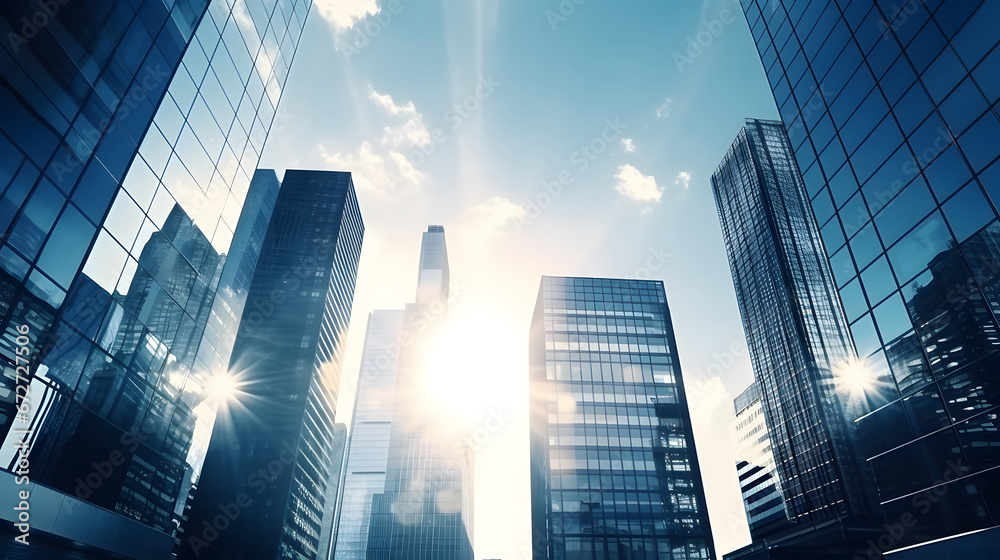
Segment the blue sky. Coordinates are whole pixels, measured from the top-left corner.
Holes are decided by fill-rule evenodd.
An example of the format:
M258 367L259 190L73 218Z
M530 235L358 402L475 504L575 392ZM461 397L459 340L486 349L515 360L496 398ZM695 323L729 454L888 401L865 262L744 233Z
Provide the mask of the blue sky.
M445 397L461 397L470 426L483 426L490 415L510 416L478 446L475 543L478 557L522 560L529 542L527 454L527 330L541 274L653 278L665 282L695 426L697 443L719 555L748 542L727 430L732 398L753 380L709 179L746 117L777 118L776 110L739 4L730 0L686 1L500 0L320 0L312 9L260 167L352 170L367 228L340 398L340 421L349 420L367 312L401 307L414 296L420 232L429 224L444 224L457 293L453 294L452 320L462 326L457 355L441 379Z

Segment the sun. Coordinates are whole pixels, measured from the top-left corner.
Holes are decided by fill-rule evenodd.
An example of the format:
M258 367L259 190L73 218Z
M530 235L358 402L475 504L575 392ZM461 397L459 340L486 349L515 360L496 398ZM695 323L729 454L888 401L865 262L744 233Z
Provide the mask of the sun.
M426 396L435 406L462 422L478 422L484 410L497 401L505 399L511 378L517 374L517 343L527 344L512 324L502 320L495 313L480 312L476 313L459 313L451 315L447 326L437 335L428 348L424 384Z
M203 393L207 401L214 407L222 407L238 401L242 391L240 390L241 386L236 376L228 372L216 372L208 378L204 387Z
M878 382L874 373L865 360L853 358L845 361L833 368L834 378L838 391L849 396L853 399L864 399L877 388Z

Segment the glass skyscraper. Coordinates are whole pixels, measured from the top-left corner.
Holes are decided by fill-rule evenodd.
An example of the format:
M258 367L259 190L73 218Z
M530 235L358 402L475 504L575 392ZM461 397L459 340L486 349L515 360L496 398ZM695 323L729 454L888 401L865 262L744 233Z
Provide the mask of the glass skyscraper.
M179 558L237 558L316 559L324 526L333 524L334 504L328 502L328 487L339 479L340 465L336 461L334 419L340 383L343 348L349 324L364 229L350 173L288 170L285 174L248 295L228 371L237 390L218 417L197 488L180 537Z
M755 382L734 399L734 415L730 423L731 435L736 446L737 470L743 500L752 539L758 538L787 526L787 515L782 495L770 437L765 420L759 385Z
M31 448L32 558L64 557L63 538L75 542L75 553L151 558L168 556L187 492L197 478L214 415L203 390L212 365L228 361L236 322L227 317L246 297L238 281L257 260L254 222L268 220L273 192L264 186L252 196L251 181L311 2L195 0L133 2L110 0L90 2L5 2L0 9L0 30L4 34L0 70L0 230L0 353L5 368L0 387L0 490L15 494L15 445ZM28 330L31 376L17 375L17 328ZM28 389L30 413L15 416L17 386Z
M401 558L420 560L472 560L472 462L459 445L465 434L425 396L433 362L427 356L442 343L440 337L447 318L450 277L444 227L432 224L422 235L415 303L407 304L404 311L374 311L370 316L358 384L357 397L335 544L334 560L390 560Z
M1000 224L996 207L1000 190L1000 114L1000 48L1000 1L885 3L841 0L819 3L743 0L742 4L799 168L860 357L868 366L870 379L886 381L868 389L880 405L857 421L877 483L879 502L889 524L906 524L905 531L887 531L873 543L876 552L996 527L1000 522L1000 470L995 469L1000 432L995 418L1000 404L996 372L1000 366L997 290ZM1000 528L964 536L969 558L988 558L986 542ZM894 558L921 558L918 548L895 554Z
M651 558L677 560L714 559L715 555L684 386L663 285L661 281L543 277L532 321L529 348L531 508L534 560L570 560L628 558Z
M335 509L341 489L341 482L343 478L343 470L348 434L347 426L342 423L334 424L333 443L333 449L331 455L329 483L327 485L327 491L324 500L324 507L329 509L330 513L326 515L322 525L316 557L319 560L331 560L335 523Z
M405 311L377 310L369 315L360 369L343 482L335 535L334 560L365 560L372 512L372 497L384 490L388 460L390 432L395 409L398 362Z
M856 430L852 421L860 411L868 411L867 403L846 390L839 377L857 367L854 349L829 266L782 124L749 119L711 179L756 382L759 386L764 417L772 445L786 517L793 527L814 526L845 518L858 519L869 515L874 507L870 470L854 445Z

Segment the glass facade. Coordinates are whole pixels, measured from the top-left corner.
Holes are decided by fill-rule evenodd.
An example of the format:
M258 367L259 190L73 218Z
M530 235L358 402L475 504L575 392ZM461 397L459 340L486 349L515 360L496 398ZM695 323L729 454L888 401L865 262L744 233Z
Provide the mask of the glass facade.
M443 226L429 226L428 231L423 233L419 267L416 303L421 304L430 304L436 302L447 305L450 272Z
M384 490L388 460L390 434L395 408L398 361L404 322L404 311L377 310L369 315L351 426L351 433L337 523L334 560L365 560L372 509L372 497Z
M841 0L823 3L743 0L742 4L802 176L858 351L879 384L869 390L878 407L857 421L877 483L879 500L888 521L915 518L902 536L885 539L883 550L1000 525L1000 473L997 469L998 428L995 418L1000 400L995 373L1000 366L997 289L1000 179L1000 116L998 112L1000 64L1000 1L887 3Z
M32 482L56 491L57 500L38 504L62 520L42 530L111 553L145 557L168 554L188 490L197 477L216 411L204 401L204 385L213 367L227 362L246 288L240 284L257 259L255 222L268 220L275 191L262 186L252 195L251 179L309 8L309 1L213 0L140 1L109 0L89 2L5 2L0 9L0 28L5 38L0 54L0 94L4 108L0 120L0 348L5 370L0 382L0 484L12 479L15 435L16 329L27 324L32 358L30 432ZM93 519L110 511L116 515L96 526Z
M759 538L787 525L787 518L770 439L765 420L759 385L753 383L734 400L734 415L730 423L731 436L736 446L737 468L741 491L752 538Z
M449 268L444 227L431 225L422 235L416 303L408 304L403 314L403 329L399 339L394 394L386 397L393 400L393 416L389 428L384 487L372 496L365 557L369 560L393 560L399 558L418 560L473 560L472 509L473 491L471 458L460 445L467 435L444 411L436 409L432 401L418 396L425 393L433 362L428 355L442 342L440 337L447 320L449 290Z
M844 391L837 377L856 361L853 346L816 225L782 124L749 119L711 179L756 381L760 390L787 516L792 525L811 524L846 515L867 515L873 507L870 471L854 447L856 411L868 405Z
M332 510L336 506L342 486L344 461L346 455L348 431L347 426L342 423L334 424L333 445L330 466L330 475L323 507ZM322 525L316 557L319 560L331 560L332 556L335 520L326 515Z
M661 281L543 277L533 318L529 345L531 432L530 455L533 547L535 560L568 560L628 558L671 560L715 558L713 544L687 402L663 285Z
M179 559L210 557L216 559L259 557L286 559L316 559L324 526L333 524L334 505L327 502L329 485L338 483L341 467L336 461L334 418L340 382L343 348L349 323L364 228L349 173L289 170L284 178L251 284L228 371L238 391L217 419L201 476L180 538Z

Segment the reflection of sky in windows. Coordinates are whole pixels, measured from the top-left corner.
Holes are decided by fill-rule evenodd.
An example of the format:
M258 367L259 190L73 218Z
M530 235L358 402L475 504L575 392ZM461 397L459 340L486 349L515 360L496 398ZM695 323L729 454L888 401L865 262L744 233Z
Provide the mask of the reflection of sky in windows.
M57 343L40 368L38 396L52 407L36 419L39 464L62 464L84 478L107 446L142 424L156 426L147 443L127 462L128 480L160 480L150 488L128 482L103 485L104 496L91 501L166 532L199 469L215 414L201 402L200 374L227 361L246 288L238 284L247 277L267 224L275 196L249 203L250 184L278 98L310 2L251 1L249 8L238 0L232 15L226 0L212 0L190 47L167 85L174 63L166 49L179 53L200 3L178 0L160 15L171 20L153 46L143 18L132 19L129 37L144 37L146 47L123 52L107 46L113 64L125 60L132 88L145 90L152 99L167 90L155 113L149 98L124 108L109 129L98 128L111 109L128 105L129 81L119 84L94 79L93 107L59 107L80 113L67 133L74 156L85 160L66 172L45 170L58 184L42 179L33 192L29 189L39 176L27 163L4 193L2 211L18 218L0 250L2 269L24 284L11 325L29 321L40 338L52 326L52 339ZM51 158L42 151L45 130L29 131L17 140L37 166ZM237 245L232 239L245 202L251 208L246 234ZM99 22L69 27L69 35L107 32ZM32 77L65 70L36 63ZM225 253L235 250L232 271L222 275ZM68 494L74 491L53 480L41 480ZM215 286L221 275L225 282L215 299ZM152 120L137 150L133 144ZM201 335L208 324L212 340ZM67 123L48 123L58 129Z
M337 521L337 539L334 560L365 560L368 541L368 532L373 496L384 491L389 450L391 424L396 401L396 385L399 349L398 341L403 329L404 312L400 311L379 311L371 312L367 328L351 428L351 438L346 460L342 499Z
M548 416L547 426L532 426L549 438L545 464L538 455L532 457L533 469L546 465L540 474L548 479L548 524L557 555L585 554L621 543L635 551L687 550L690 558L708 558L711 539L686 406L682 396L661 282L547 277L543 279L543 310L544 338L531 343L545 353L544 373L552 401L533 387L532 406ZM679 531L685 534L685 539L653 540Z
M856 271L854 258L873 252L863 246L864 234L852 225L853 238L849 244L839 220L831 220L820 230L811 217L805 185L794 170L792 149L781 123L748 120L712 179L743 322L752 326L746 333L755 375L761 386L764 413L773 427L772 439L780 486L792 521L816 520L840 513L839 498L817 498L821 494L836 496L863 496L863 490L842 482L839 469L853 469L852 449L840 443L848 425L836 395L829 393L831 369L853 355L848 325L834 294L834 277L842 284L852 281ZM860 282L853 283L853 315L863 315L851 328L859 351L874 351L877 346L864 342L878 337L863 297L884 299L896 288L888 261L882 257L862 273ZM851 219L861 215L849 192L833 197ZM816 476L803 474L804 465L812 463L825 465L814 470ZM826 249L833 253L832 278L826 262ZM806 456L793 442L808 441ZM791 427L785 419L793 418L797 424ZM791 324L800 324L801 329L787 328ZM817 454L833 458L819 461Z
M968 402L982 403L982 412L1000 405L1000 395L990 381L998 359L997 288L1000 228L996 219L996 175L1000 121L991 106L1000 96L996 83L999 3L980 1L941 7L915 2L898 18L878 6L840 12L809 6L797 20L779 4L772 10L759 0L743 2L754 37L769 69L767 75L784 120L794 138L793 147L820 226L841 222L850 239L853 228L862 231L841 250L827 246L858 350L888 386L888 404L859 420L868 458L872 456L886 517L895 519L908 507L903 495L940 484L940 478L922 465L938 465L946 458L969 465L972 450L995 448L995 437L978 428L966 429L958 412ZM925 515L936 520L908 533L907 537L938 538L978 529L986 522L981 513L965 516L954 512L987 512L978 496L996 485L996 475L969 474L963 483L946 488L941 504ZM788 95L789 84L821 81L822 96ZM830 29L839 42L812 41L802 24ZM918 442L910 426L940 426L956 425ZM891 21L883 36L870 34L867 21ZM778 52L774 48L778 29L794 31ZM948 388L944 404L935 393L935 385ZM906 480L899 480L900 465L905 465ZM868 208L859 212L848 199ZM870 233L869 216L873 216L875 235ZM847 156L837 152L843 143Z
M139 151L139 156L126 176L122 186L139 204L129 212L134 215L136 209L148 212L152 222L159 226L175 200L222 254L228 249L248 185L261 151L264 132L274 115L281 87L279 81L287 76L285 59L291 56L300 30L294 29L286 36L279 16L272 22L266 17L275 7L260 7L258 2L234 2L230 16L224 2L217 0L210 5L209 12L195 34L196 40L186 52ZM115 209L105 228L122 245L129 249L139 226ZM303 21L305 3L298 3L294 22ZM283 50L277 47L279 37L286 45Z

